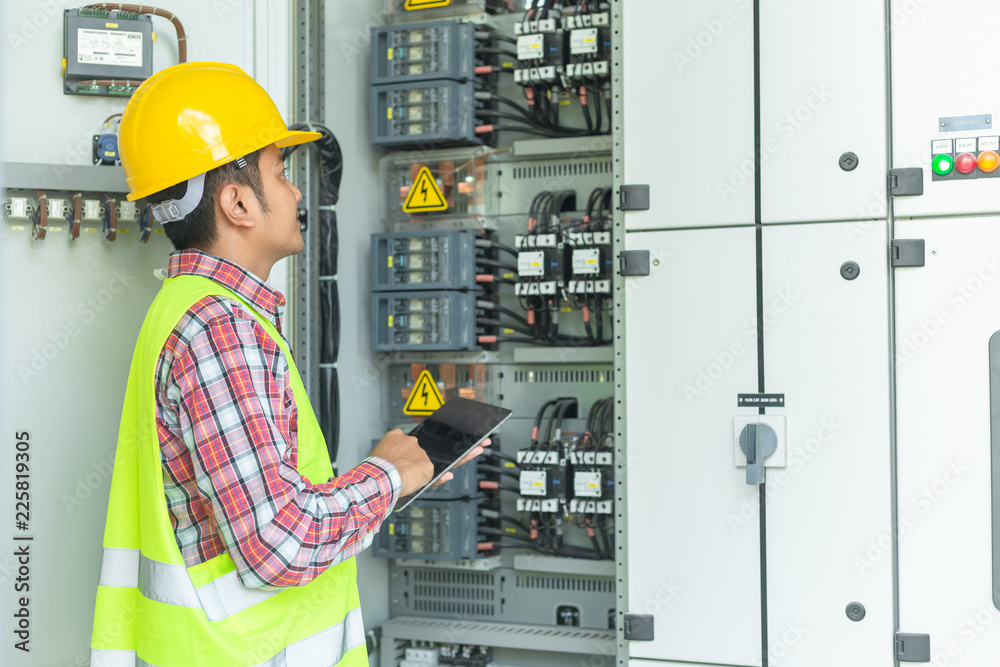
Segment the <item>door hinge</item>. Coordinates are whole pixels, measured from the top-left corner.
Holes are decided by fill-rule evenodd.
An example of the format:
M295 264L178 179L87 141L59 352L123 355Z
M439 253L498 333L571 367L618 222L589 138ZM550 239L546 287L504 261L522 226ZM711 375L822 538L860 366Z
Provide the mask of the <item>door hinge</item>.
M647 250L631 250L629 251L622 251L619 256L619 274L622 276L646 276L650 275L650 252Z
M925 243L924 239L899 239L891 241L891 267L921 267L925 265Z
M923 168L905 168L891 169L888 174L888 191L890 196L917 196L923 194Z
M619 189L619 209L623 211L649 210L649 185L622 185Z
M634 641L654 641L654 616L645 614L624 614L624 639Z
M896 660L903 662L922 662L926 663L931 661L930 648L930 638L928 634L921 634L901 633L897 632L894 639L895 643Z

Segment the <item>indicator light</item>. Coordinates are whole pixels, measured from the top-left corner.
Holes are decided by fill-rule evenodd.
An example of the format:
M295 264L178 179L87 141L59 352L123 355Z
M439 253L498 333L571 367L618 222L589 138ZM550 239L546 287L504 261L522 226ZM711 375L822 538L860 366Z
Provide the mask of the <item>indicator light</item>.
M955 169L962 174L970 174L975 170L977 165L975 156L971 153L962 153L955 158Z
M1000 165L1000 155L994 151L984 151L979 156L977 162L979 169L985 173L993 173Z
M954 167L954 161L950 155L946 154L942 154L933 157L932 166L934 172L939 175L946 175L950 173Z

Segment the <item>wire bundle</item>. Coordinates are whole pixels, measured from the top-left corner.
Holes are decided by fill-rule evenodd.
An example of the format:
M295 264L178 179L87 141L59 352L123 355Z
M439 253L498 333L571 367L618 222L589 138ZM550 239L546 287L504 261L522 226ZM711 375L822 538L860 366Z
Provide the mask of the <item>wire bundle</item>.
M290 130L319 132L322 136L318 141L281 149L284 159L302 145L317 151L319 165L318 192L319 198L318 259L319 263L318 292L320 304L321 330L320 359L320 423L327 441L328 452L335 468L339 446L339 420L340 416L339 385L336 365L339 353L340 325L340 308L337 281L339 242L336 211L343 169L343 157L339 142L329 129L321 125L306 123L291 125Z

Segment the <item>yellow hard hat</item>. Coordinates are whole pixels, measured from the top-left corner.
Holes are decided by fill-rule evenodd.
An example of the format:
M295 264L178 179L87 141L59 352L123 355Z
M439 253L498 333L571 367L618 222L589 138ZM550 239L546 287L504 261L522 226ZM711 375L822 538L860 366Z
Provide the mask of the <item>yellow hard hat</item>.
M176 65L157 72L145 81L132 96L122 116L119 132L119 151L130 191L127 200L136 200L182 182L274 143L280 148L320 139L321 133L289 130L267 92L250 76L234 65L214 62L193 62Z

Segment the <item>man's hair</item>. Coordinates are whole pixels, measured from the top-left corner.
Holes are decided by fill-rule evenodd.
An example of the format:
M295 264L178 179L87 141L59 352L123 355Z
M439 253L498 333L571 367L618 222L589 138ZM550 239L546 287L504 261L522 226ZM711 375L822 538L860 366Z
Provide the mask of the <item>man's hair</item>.
M265 196L259 163L263 148L244 156L246 166L241 169L235 160L206 172L202 198L195 209L182 220L164 224L165 233L177 251L193 248L206 249L219 237L215 215L215 200L222 187L229 184L239 184L249 187L256 196L264 212L269 213L270 209ZM187 180L146 197L148 203L155 204L170 199L181 199L187 191Z

